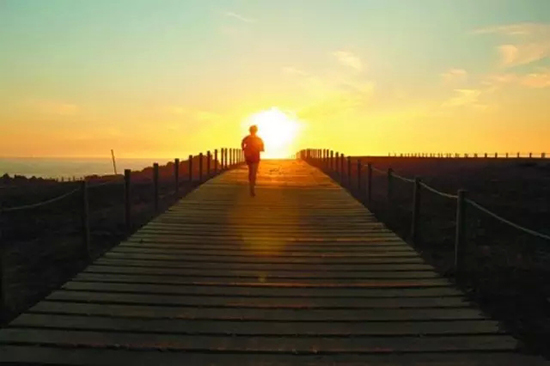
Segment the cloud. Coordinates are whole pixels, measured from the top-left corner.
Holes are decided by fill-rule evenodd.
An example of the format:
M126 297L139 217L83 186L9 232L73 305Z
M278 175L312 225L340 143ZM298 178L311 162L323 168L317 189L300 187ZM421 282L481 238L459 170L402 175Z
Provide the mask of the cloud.
M529 64L550 57L550 24L540 23L520 23L516 24L488 27L475 30L473 34L494 34L502 36L507 39L508 42L497 47L497 49L501 57L501 66L506 67L511 67Z
M78 105L67 102L62 101L46 100L32 100L31 104L39 113L51 115L68 116L76 115L80 111L80 107Z
M466 70L462 69L452 68L446 72L441 74L442 77L445 82L449 83L459 81L463 81L467 78L468 74Z
M456 96L446 101L441 105L444 107L457 107L469 105L476 105L481 94L481 90L475 89L455 89Z
M485 85L489 85L497 88L506 85L517 85L529 88L538 89L550 87L550 68L543 68L536 72L523 75L513 73L495 74L488 76L484 83Z
M298 112L298 116L303 119L321 119L337 115L363 107L367 106L371 99L374 92L375 83L369 82L364 82L362 83L349 83L342 85L339 89L333 90L327 94L324 98L304 108Z
M296 68L292 67L283 67L281 70L282 73L288 75L295 75L304 76L308 76L310 75L306 72Z
M336 57L340 63L344 65L352 68L360 72L363 68L363 64L360 58L354 54L350 52L344 51L337 51L332 54L332 55Z
M249 23L254 23L258 20L243 16L237 13L229 11L227 11L223 14L227 17L233 18L238 20L242 22Z

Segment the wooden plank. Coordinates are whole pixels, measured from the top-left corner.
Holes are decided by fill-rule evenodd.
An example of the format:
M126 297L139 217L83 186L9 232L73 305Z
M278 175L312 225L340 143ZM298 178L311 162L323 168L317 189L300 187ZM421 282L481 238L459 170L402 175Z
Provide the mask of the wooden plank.
M218 258L214 256L195 255L159 254L131 253L124 253L112 251L106 253L106 257L115 258L141 259L189 262L199 262L222 263L229 262L237 264L256 263L272 264L277 263L302 264L316 264L320 263L333 264L348 264L352 265L359 264L375 264L406 263L410 264L415 263L424 263L422 259L418 256L406 257L372 257L356 258L352 256L341 258L335 258L305 257L301 258L287 257L272 257L234 256L229 259L226 257Z
M226 286L222 284L218 286L174 285L164 284L138 284L94 282L71 281L63 285L63 289L102 292L112 292L172 294L209 296L239 296L256 298L261 297L267 298L280 297L303 298L350 298L354 299L367 298L422 297L463 297L462 293L451 287L400 288L339 288L305 288L280 287L275 291L270 287L250 287Z
M440 278L441 276L432 271L361 271L347 272L311 271L307 272L263 270L243 270L235 269L215 270L210 268L200 269L135 266L97 265L88 266L84 273L91 273L134 274L147 275L149 274L167 276L179 276L189 278L227 278L231 280L233 278L247 278L255 280L261 278L275 280L286 280L290 281L297 280L340 280L359 281L365 279L409 279ZM331 267L326 267L327 270Z
M61 329L98 330L106 331L113 330L124 332L159 333L168 333L190 335L279 336L291 336L300 334L306 336L398 336L447 335L465 335L472 334L483 335L504 333L498 328L498 322L486 320L445 321L389 322L359 322L355 323L345 322L278 322L202 321L196 321L173 319L151 319L145 320L125 318L115 318L91 316L42 314L23 314L12 323L13 327Z
M44 300L30 309L31 313L45 313L90 315L154 319L218 320L286 322L349 322L390 321L398 322L403 321L476 320L485 319L479 310L471 308L441 308L419 309L348 309L344 310L338 309L329 310L325 309L280 309L207 308L140 305L134 305L63 302Z
M0 333L0 343L10 343L69 346L104 347L114 344L124 348L140 350L179 350L191 352L209 352L213 351L236 352L298 353L305 354L329 354L340 353L367 354L405 352L483 351L493 351L514 350L517 346L517 341L511 337L498 335L431 337L348 337L344 338L300 337L246 337L217 336L157 334L153 337L148 334L125 332L50 330L9 328Z
M228 252L245 251L243 252L252 251L255 253L268 252L272 252L273 250L284 251L295 253L306 253L314 255L319 252L330 253L346 253L350 254L361 253L397 253L401 252L412 253L416 253L413 249L405 245L397 246L369 246L346 248L341 248L337 246L321 248L305 248L300 245L292 245L286 246L281 244L273 243L270 245L247 244L243 242L238 244L221 245L201 244L170 244L148 243L126 242L118 245L118 248L139 248L154 249L158 250L165 249L183 250L195 252L210 252L215 251Z
M324 279L318 280L304 279L275 281L268 277L255 279L240 278L224 279L217 281L215 279L201 278L188 279L185 277L153 275L127 274L111 274L82 272L75 279L82 280L89 280L103 282L164 284L191 285L220 285L224 284L227 286L259 286L282 287L324 287L328 288L339 287L360 287L383 288L392 287L397 288L420 287L433 287L448 286L449 282L445 279L373 279L332 281L328 281Z
M271 271L277 271L310 272L315 270L320 271L340 272L347 273L345 272L369 271L374 272L381 271L389 271L396 272L401 271L405 272L414 271L434 271L432 266L425 264L379 264L357 265L353 266L344 264L317 265L277 263L269 266ZM230 262L222 263L186 263L174 261L150 260L138 260L123 258L114 258L100 257L93 264L123 266L153 267L172 268L184 268L210 270L217 269L221 270L225 269L242 270L261 270L265 271L266 267L260 263L250 263L246 265L238 265Z
M271 251L269 257L294 258L327 258L331 259L366 258L396 258L419 257L414 251L387 252L361 252L357 253L320 251L307 253L303 252L285 251ZM211 256L218 257L244 258L249 257L258 258L259 254L252 251L226 251L222 250L214 251L207 251L180 249L172 249L137 247L115 247L111 252L124 253L164 254L171 255L175 254L192 257L196 256L207 257Z
M345 366L373 365L388 366L404 365L409 366L515 366L519 365L538 366L545 366L549 363L540 357L515 354L507 352L477 352L419 353L352 355L348 354L340 355L261 354L255 353L231 354L222 352L212 353L168 352L136 352L132 350L96 348L63 348L43 346L39 347L21 346L2 346L0 350L0 358L6 362L21 362L39 365L48 364L89 366L90 364L115 366L124 365L158 366L178 366L185 365L202 366L206 365L243 366L301 366L305 365L326 366L340 365Z
M428 297L414 298L410 297L343 299L327 298L321 299L291 298L248 298L228 296L224 298L216 297L146 294L110 293L60 290L53 293L46 298L52 301L67 301L95 303L141 304L156 305L190 307L243 308L255 309L265 308L312 309L376 309L405 308L462 308L471 307L468 303L457 297L446 297L442 298Z
M398 247L409 246L404 241L396 236L392 236L384 238L368 236L354 239L350 238L338 238L334 240L319 238L310 241L297 238L287 238L261 237L255 236L253 242L259 245L272 245L276 244L281 245L292 245L306 248L313 247L318 247L322 248L338 246L342 248L365 247L385 247L398 246ZM151 243L158 244L162 243L173 244L222 245L237 245L241 243L250 243L250 240L242 237L235 237L231 238L223 237L218 238L214 241L197 236L174 237L160 236L155 237L147 236L141 236L139 231L124 242L143 243Z

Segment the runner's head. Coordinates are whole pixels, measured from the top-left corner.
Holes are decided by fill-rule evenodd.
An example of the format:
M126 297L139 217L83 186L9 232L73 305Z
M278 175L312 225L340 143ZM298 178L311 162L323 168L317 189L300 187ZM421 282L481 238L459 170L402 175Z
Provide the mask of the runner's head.
M253 126L250 126L249 130L250 134L255 135L257 133L258 129L259 128L255 125L251 125Z

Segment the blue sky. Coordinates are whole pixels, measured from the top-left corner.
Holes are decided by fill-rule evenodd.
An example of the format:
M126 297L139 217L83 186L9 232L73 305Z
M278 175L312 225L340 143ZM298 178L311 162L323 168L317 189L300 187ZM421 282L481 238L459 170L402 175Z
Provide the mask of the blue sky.
M0 44L4 52L0 62L0 127L4 132L0 138L0 155L99 156L114 146L126 156L171 156L179 153L185 144L186 151L236 144L242 133L242 121L252 114L273 107L286 111L306 127L294 146L328 146L353 153L383 153L395 151L434 150L540 150L549 145L548 100L550 87L550 0L458 0L220 1L133 1L5 0L0 1Z

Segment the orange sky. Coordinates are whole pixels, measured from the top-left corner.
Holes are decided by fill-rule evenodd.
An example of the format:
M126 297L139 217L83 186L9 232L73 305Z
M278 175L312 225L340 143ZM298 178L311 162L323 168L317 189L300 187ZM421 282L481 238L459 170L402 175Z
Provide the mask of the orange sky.
M0 61L0 156L107 156L113 148L119 157L184 157L191 153L228 146L237 147L254 115L273 110L280 117L259 121L270 150L266 156L284 156L302 147L325 147L351 154L377 154L417 152L535 152L550 151L550 2L538 0L519 2L503 0L496 9L493 1L469 1L443 2L420 0L417 8L404 9L394 0L319 2L314 1L259 3L215 0L198 3L137 1L101 2L78 2L53 0L42 6L28 0L6 1L0 17L0 39L5 56Z

